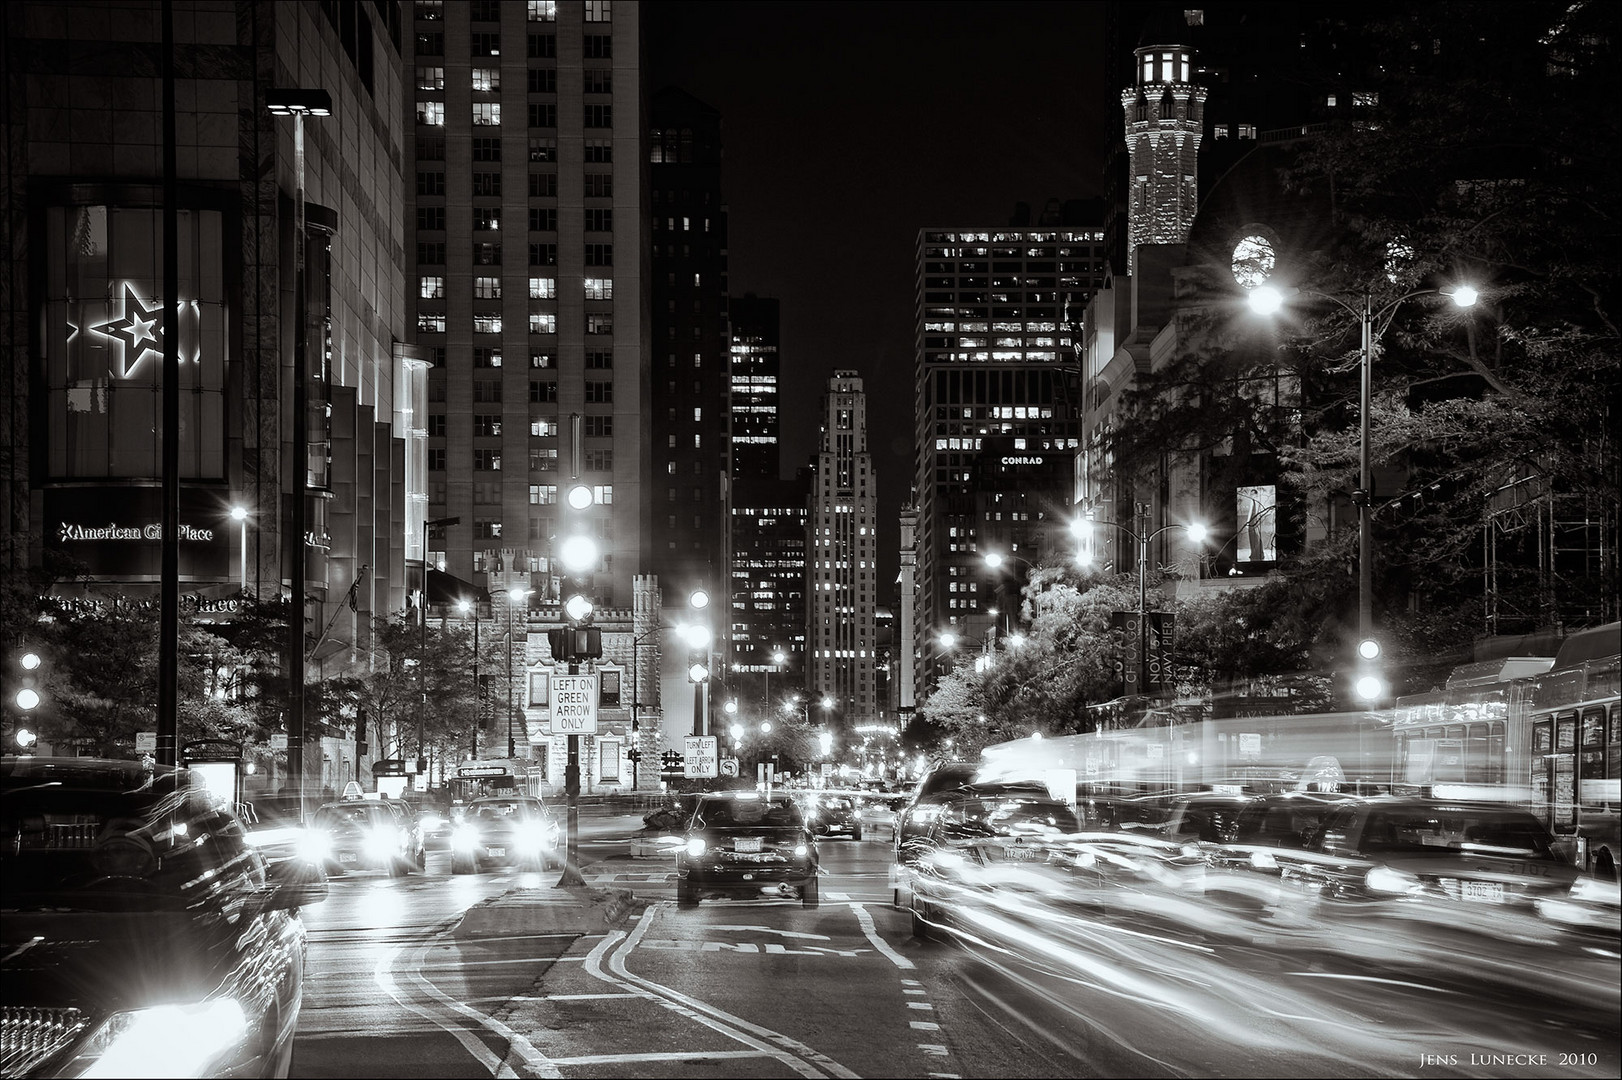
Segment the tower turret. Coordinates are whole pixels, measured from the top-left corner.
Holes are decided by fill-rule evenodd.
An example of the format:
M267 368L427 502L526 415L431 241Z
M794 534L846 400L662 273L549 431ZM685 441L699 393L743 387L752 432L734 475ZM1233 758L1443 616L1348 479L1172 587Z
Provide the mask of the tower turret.
M1129 152L1128 273L1135 273L1137 246L1145 244L1173 244L1185 242L1198 207L1197 163L1207 91L1191 82L1193 50L1184 44L1145 45L1135 50L1136 85L1122 92L1126 142Z

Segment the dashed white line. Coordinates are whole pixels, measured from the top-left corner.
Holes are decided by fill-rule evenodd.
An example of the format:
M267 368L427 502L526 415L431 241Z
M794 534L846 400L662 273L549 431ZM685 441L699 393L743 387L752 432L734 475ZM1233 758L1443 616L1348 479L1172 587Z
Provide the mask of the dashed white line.
M864 934L877 950L901 970L912 970L915 966L912 962L895 951L878 933L872 917L862 904L853 902L850 906L863 930Z
M910 1027L917 1030L932 1031L940 1030L940 1024L926 1021L909 1021Z
M943 1057L948 1056L947 1048L941 1044L918 1044L919 1049L932 1056Z
M931 1003L925 1002L907 1001L906 1004L909 1009L927 1011L933 1011L934 1007Z

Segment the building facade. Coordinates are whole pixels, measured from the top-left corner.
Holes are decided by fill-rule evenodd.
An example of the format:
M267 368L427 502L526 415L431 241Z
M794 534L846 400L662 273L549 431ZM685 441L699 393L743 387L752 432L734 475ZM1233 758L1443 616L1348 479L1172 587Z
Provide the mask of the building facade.
M428 485L426 519L458 521L428 536L428 565L489 590L493 575L521 574L533 608L557 605L559 584L554 549L561 491L576 477L595 493L589 520L604 553L591 584L600 606L629 609L642 551L649 387L644 221L647 185L638 11L636 3L447 3L425 0L412 6L412 105L405 150L412 174L406 218L415 271L409 292L411 335L430 361L425 421ZM422 555L421 536L411 539L413 557Z
M780 309L778 299L749 295L729 299L731 343L730 412L731 474L735 483L757 480L777 481L781 475L780 414L781 359L780 354Z
M807 700L833 699L829 721L849 729L873 721L880 709L875 680L876 652L875 618L878 594L877 543L877 478L868 446L867 401L861 378L854 371L835 371L823 399L822 434L811 495L807 585Z
M1045 222L1039 225L996 229L921 229L916 252L917 302L915 386L916 602L911 635L919 659L914 692L921 699L938 673L941 660L940 634L985 622L989 584L980 543L975 497L968 493L986 438L996 438L1015 455L1045 456L1073 453L1080 441L1076 369L1083 308L1104 277L1106 262L1102 231L1096 222Z
M170 50L165 48L162 4L19 3L6 6L8 171L5 352L6 466L0 478L8 572L49 564L70 569L56 591L86 604L157 596L161 579L161 376L166 345L177 344L180 379L179 568L182 611L228 619L242 597L274 599L288 594L294 558L303 558L306 626L330 626L309 677L366 669L371 620L405 607L409 580L406 539L424 498L421 458L411 454L426 385L405 341L401 120L403 63L399 4L305 5L176 2ZM299 185L294 121L267 111L267 95L286 89L324 91L331 113L304 121L308 445L294 443L295 192ZM175 244L179 253L178 296L165 298L165 55L173 56ZM322 752L326 781L355 771L354 742L335 738ZM305 469L305 536L291 535L294 467Z
M644 507L646 567L659 577L667 605L681 606L694 589L704 588L716 599L718 611L727 592L731 447L728 413L731 348L727 311L727 218L721 191L721 117L717 111L677 88L664 88L653 96L649 145L652 192L652 320L651 387L655 399L649 402L651 481ZM715 626L717 651L726 652L726 625Z

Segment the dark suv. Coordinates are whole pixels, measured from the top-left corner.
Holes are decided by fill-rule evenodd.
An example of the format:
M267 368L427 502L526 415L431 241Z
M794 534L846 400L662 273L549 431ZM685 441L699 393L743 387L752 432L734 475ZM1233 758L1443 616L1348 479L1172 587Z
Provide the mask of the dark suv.
M297 908L326 897L326 882L293 859L268 867L246 840L239 819L187 770L92 758L7 757L0 767L0 911L0 1007L5 1076L287 1076L302 998L307 936Z
M787 795L767 796L755 791L733 791L702 795L686 830L684 847L677 854L676 898L678 907L695 907L701 899L714 895L759 898L769 892L798 896L806 908L819 906L817 846L797 803Z

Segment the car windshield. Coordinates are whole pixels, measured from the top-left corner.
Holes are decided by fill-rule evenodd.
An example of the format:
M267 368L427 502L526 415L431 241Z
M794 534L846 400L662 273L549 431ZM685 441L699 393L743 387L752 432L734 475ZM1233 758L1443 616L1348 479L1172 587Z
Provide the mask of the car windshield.
M332 829L346 826L363 827L370 827L378 823L380 816L388 812L381 808L360 804L329 804L318 809L313 823L317 829Z
M5 883L4 910L158 911L187 909L218 900L231 885L255 886L264 884L263 864L246 845L239 821L203 791L160 773L127 790L74 786L70 783L30 783L22 777L7 777L0 826L4 843L0 871Z
M1236 802L1192 802L1186 805L1176 823L1173 837L1179 839L1194 839L1216 843L1232 843L1244 838L1242 825L1244 804Z
M1237 841L1245 843L1298 843L1321 825L1334 804L1323 802L1303 800L1298 802L1260 802L1249 805L1238 816Z
M1376 808L1370 812L1360 847L1366 853L1468 851L1493 853L1489 849L1498 849L1503 852L1547 856L1550 851L1548 833L1533 816L1523 811L1473 808L1457 806Z
M803 821L799 808L789 800L737 799L707 799L699 806L694 821L695 827L727 828L732 827L803 827Z
M474 808L474 815L476 819L484 821L495 821L511 819L527 820L541 814L540 804L524 800L500 800L477 803Z
M850 799L841 797L826 797L821 800L821 805L824 809L833 810L848 810L852 808L852 803Z
M942 818L943 835L949 839L970 840L992 836L1046 836L1080 831L1079 821L1067 805L1053 801L997 798L964 799L952 807Z

